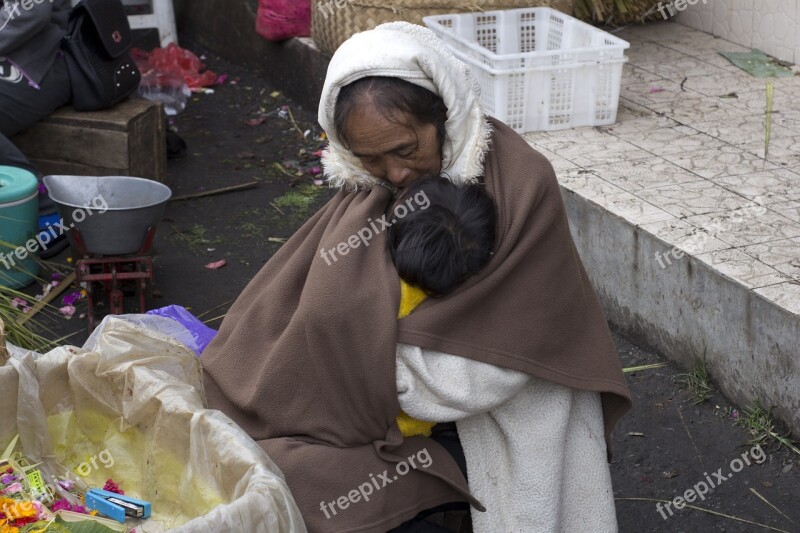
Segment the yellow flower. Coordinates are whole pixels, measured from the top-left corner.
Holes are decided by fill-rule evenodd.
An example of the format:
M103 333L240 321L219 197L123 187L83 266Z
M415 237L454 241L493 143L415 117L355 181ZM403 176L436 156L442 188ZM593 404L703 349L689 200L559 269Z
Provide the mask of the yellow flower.
M37 517L37 511L32 501L19 500L15 500L7 498L2 498L0 501L0 510L4 513L6 517L15 520L23 518L33 517ZM0 533L5 533L1 529Z
M19 529L15 527L7 525L7 520L3 519L1 520L0 521L0 533L19 533Z

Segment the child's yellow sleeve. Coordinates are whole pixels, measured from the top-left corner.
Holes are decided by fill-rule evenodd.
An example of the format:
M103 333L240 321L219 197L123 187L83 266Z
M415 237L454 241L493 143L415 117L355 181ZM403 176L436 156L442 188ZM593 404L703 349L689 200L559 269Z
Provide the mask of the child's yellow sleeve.
M413 310L425 300L427 296L423 290L410 285L401 279L400 281L401 289L401 297L398 315L398 319L406 318Z
M411 417L404 412L402 410L397 418L397 423L404 437L409 437L419 435L430 437L435 422L427 422L418 420Z
M401 298L398 319L406 317L420 304L427 298L425 292L418 288L412 286L401 279ZM413 418L401 411L400 415L397 418L397 423L404 437L409 437L419 435L430 436L432 428L436 423L421 421Z

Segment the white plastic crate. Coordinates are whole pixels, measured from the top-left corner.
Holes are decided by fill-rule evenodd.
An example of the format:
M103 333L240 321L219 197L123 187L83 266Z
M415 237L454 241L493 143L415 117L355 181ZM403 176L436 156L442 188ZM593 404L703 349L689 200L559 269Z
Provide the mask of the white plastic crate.
M481 86L481 99L486 113L503 121L518 132L559 130L580 126L613 124L616 120L625 49L629 48L629 43L610 34L551 8L540 7L477 13L430 16L423 19L426 25L444 40L456 56L471 67Z

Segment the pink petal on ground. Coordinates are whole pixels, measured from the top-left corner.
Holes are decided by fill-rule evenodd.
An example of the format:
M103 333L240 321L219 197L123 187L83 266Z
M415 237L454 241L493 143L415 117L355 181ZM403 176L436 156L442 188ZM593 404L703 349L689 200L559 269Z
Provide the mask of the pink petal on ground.
M205 265L205 268L215 270L223 267L226 265L226 261L227 260L223 259L222 260L215 262L209 263Z
M71 305L67 305L60 308L59 311L62 315L63 316L68 319L72 318L76 311L75 307Z
M650 94L656 93L663 92L666 90L660 87L651 87L649 91Z

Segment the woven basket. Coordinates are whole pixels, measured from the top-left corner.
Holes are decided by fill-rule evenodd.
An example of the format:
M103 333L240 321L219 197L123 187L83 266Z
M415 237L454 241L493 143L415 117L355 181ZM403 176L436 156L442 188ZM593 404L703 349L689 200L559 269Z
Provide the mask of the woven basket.
M572 0L409 0L398 0L391 2L382 2L375 0L312 0L312 37L315 43L324 53L331 55L346 40L355 33L371 29L382 23L402 20L422 25L422 17L434 15L545 6L552 7L568 14L572 14Z

